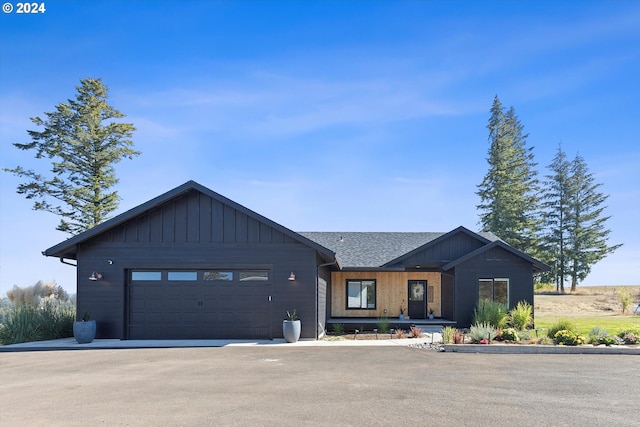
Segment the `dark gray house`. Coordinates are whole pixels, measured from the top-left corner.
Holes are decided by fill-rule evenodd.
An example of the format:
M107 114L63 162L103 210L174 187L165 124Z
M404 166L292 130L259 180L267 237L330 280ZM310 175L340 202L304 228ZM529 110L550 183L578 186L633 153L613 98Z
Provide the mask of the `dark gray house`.
M296 233L194 182L190 181L166 193L44 251L44 255L58 257L63 262L76 261L78 318L88 311L98 326L97 338L147 339L282 338L282 321L287 311L295 308L302 322L302 337L313 338L320 336L333 318L374 319L381 316L398 317L401 309L412 319L426 319L430 310L440 319L455 322L460 326L469 326L474 306L480 297L506 302L511 306L522 300L533 302L533 273L549 268L490 235L480 235L461 227L446 233Z

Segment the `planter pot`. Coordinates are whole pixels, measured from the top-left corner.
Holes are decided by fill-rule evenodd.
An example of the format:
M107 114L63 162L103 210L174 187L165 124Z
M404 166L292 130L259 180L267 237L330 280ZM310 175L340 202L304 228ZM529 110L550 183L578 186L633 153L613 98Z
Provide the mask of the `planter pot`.
M399 320L404 320L405 318L404 314L400 314L399 316Z
M434 315L433 314L429 314L429 320L434 320Z
M301 330L301 324L300 320L291 321L287 320L283 320L283 335L286 341L290 343L294 343L298 341L300 336Z
M74 337L79 344L91 343L94 339L96 334L96 322L97 321L93 320L86 321L74 322L73 329Z

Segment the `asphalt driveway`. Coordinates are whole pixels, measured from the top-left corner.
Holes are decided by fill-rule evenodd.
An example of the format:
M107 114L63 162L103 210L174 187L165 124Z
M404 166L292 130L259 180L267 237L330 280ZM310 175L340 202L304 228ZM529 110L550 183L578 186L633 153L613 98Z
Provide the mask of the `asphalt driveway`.
M638 426L638 399L640 395L640 357L629 355L520 355L443 353L406 347L255 347L141 349L0 353L0 424L6 426L21 425L203 425L254 426L325 425L339 426L362 425L522 426L567 425L594 426Z

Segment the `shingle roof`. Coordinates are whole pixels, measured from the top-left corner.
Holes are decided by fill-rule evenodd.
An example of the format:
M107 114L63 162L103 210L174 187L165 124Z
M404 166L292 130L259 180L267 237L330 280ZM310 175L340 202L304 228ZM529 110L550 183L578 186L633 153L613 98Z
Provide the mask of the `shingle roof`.
M417 248L439 237L446 233L434 232L313 232L297 232L303 236L335 252L342 265L346 267L378 267L389 261Z
M446 234L445 232L297 232L301 235L334 252L343 267L380 267L388 262L404 255ZM491 242L498 238L491 233L477 233Z

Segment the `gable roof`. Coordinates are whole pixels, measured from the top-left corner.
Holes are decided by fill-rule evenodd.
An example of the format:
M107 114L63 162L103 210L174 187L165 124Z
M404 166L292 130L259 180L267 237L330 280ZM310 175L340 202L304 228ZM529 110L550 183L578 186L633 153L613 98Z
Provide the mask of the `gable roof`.
M496 240L473 251L443 266L443 271L447 271L487 251L497 247L501 248L519 257L532 264L533 268L536 272L542 272L552 270L549 266L518 250L500 240Z
M383 266L389 266L400 262L414 255L419 252L423 251L429 247L437 244L457 234L465 234L477 240L481 243L486 244L499 238L491 233L475 233L462 226L460 226L455 229L446 233L440 233L441 235L434 239L429 241L407 253L386 262Z
M326 261L335 261L335 253L317 243L225 197L194 181L189 181L165 193L108 220L84 232L70 238L42 252L46 256L74 259L77 253L77 245L95 237L126 222L183 194L193 190L198 191L212 198L241 212L249 217L253 218L281 232L285 235L319 252Z

